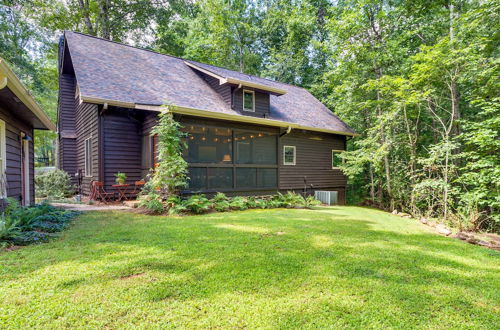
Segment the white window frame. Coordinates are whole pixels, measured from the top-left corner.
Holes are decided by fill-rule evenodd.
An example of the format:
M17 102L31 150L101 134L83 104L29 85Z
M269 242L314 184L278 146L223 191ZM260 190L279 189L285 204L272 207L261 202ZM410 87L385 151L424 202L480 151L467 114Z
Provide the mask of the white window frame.
M251 90L245 90L244 88L242 95L242 102L243 110L246 111L251 112L255 112L255 91ZM252 109L245 108L245 93L253 94L252 95Z
M0 179L5 181L4 183L5 185L7 184L6 171L7 166L6 165L7 161L6 158L6 126L5 121L1 120L0 121L0 146L1 150L0 155L2 162L2 166L0 169L0 174L2 177ZM0 189L0 198L6 198L7 196L7 192L6 185L4 189ZM6 191L1 191L4 190Z
M84 140L84 173L85 177L92 177L92 144L91 137L90 137Z
M283 165L296 165L296 146L284 145L283 148ZM288 148L292 148L293 150L293 162L287 162L286 159L286 154L285 150Z
M331 152L331 165L332 169L336 170L340 170L340 167L334 167L333 158L335 153L339 153L344 152L344 150L332 149ZM343 158L342 161L343 163Z

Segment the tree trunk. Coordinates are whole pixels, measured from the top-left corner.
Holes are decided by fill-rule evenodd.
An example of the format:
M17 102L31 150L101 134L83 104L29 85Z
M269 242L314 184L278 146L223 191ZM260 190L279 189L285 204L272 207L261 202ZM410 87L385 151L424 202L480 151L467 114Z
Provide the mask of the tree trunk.
M101 36L102 38L110 40L111 37L110 32L109 12L110 6L110 0L101 0L100 3L100 13L99 15L101 23L101 31L102 29Z
M78 0L78 1L85 25L87 29L87 32L92 35L96 35L96 32L91 21L90 17L88 0Z

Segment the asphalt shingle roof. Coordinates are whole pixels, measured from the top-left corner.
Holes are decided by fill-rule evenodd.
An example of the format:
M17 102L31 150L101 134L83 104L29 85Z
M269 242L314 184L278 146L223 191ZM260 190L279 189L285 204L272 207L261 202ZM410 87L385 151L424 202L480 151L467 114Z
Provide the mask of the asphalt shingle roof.
M215 90L190 67L184 63L183 59L146 50L74 32L64 32L81 95L85 97L148 105L161 105L167 103L183 107L235 115L242 115L230 107ZM270 102L271 106L269 119L278 120L313 128L349 133L354 131L304 88L269 80L198 62L188 61L191 63L215 74L286 90L286 94L279 96L271 95Z

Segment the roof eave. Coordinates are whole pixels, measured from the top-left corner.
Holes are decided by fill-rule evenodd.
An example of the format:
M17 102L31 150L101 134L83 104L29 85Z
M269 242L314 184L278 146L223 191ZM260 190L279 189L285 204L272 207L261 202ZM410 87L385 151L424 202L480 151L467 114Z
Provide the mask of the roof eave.
M28 109L38 118L47 129L54 131L56 130L56 126L49 118L34 99L30 92L26 89L19 79L6 63L4 59L0 58L0 89L7 87L14 93L19 100L25 104Z
M277 88L261 84L255 83L234 78L230 77L224 77L205 69L187 61L183 61L186 65L212 77L218 79L221 85L227 83L249 87L269 92L276 95L283 95L287 93L287 90Z
M171 105L168 111L175 113L188 115L207 118L240 122L278 127L290 127L296 129L300 129L312 131L356 137L360 134L349 132L345 132L328 129L305 126L294 123L287 122L265 118L223 113L201 109L172 105ZM159 112L165 111L165 106L159 105L155 105L139 104L128 102L113 100L91 97L81 96L81 101L84 102L98 104L107 104L107 105L127 108Z

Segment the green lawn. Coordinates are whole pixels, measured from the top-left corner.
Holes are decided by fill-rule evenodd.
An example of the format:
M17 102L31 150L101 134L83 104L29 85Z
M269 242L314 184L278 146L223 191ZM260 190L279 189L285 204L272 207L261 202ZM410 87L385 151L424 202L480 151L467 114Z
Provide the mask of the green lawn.
M370 328L498 328L500 324L500 253L436 235L419 223L374 210L354 207L333 207L314 210L256 210L188 217L155 217L125 213L89 213L81 216L59 239L47 244L28 247L12 252L0 252L0 328L59 328L63 327L110 328L174 328L220 327L225 328L336 328L343 327Z

